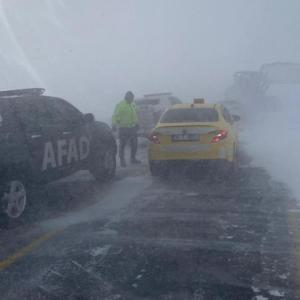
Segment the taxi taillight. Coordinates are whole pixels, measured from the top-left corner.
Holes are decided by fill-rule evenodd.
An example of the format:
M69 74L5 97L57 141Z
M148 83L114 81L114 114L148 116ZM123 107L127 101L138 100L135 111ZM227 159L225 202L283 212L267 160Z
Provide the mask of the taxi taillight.
M155 132L151 132L148 137L151 142L155 144L160 144L160 142L158 134Z
M214 132L215 134L212 139L211 142L212 143L217 143L226 138L228 134L229 133L225 130L218 130Z

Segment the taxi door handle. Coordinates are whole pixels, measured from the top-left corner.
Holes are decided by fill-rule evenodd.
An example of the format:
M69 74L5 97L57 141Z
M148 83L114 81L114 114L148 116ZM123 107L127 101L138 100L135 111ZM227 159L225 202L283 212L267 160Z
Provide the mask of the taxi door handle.
M31 135L32 140L33 139L37 139L42 137L42 135L40 134L35 134Z
M65 137L65 135L71 135L72 132L70 131L65 131L62 133Z

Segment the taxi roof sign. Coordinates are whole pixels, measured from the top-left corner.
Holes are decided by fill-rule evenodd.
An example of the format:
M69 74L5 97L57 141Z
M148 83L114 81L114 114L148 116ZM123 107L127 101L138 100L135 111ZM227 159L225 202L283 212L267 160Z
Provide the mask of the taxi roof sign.
M204 98L195 98L193 101L194 104L204 104L205 102Z

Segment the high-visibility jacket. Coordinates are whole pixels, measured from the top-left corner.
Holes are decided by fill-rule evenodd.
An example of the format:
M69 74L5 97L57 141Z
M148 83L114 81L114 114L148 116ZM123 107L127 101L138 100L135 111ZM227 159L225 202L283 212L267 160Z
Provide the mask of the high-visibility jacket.
M116 106L112 119L112 124L119 127L123 127L130 128L135 127L138 123L138 119L135 105L133 103L129 103L125 100L124 100L119 103Z

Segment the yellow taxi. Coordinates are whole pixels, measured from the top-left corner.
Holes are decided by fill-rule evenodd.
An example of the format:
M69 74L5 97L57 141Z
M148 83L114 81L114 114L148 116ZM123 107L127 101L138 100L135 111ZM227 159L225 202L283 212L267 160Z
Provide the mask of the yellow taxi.
M151 133L149 137L150 142L148 155L150 171L153 176L159 176L174 162L180 161L189 162L212 163L212 165L225 166L232 170L236 170L238 163L238 134L236 129L235 122L239 120L239 116L232 116L226 108L221 104L213 104L205 103L204 99L195 99L193 103L189 104L176 104L164 112L155 128Z

